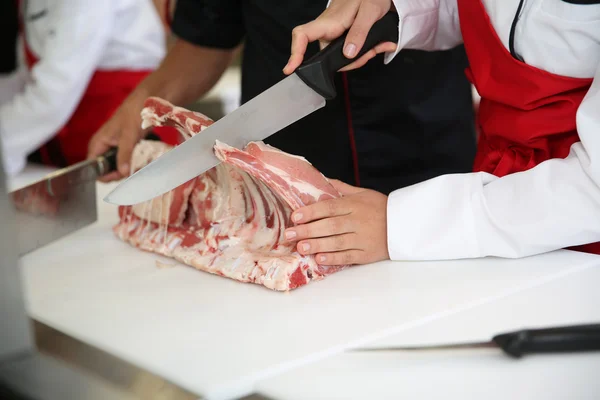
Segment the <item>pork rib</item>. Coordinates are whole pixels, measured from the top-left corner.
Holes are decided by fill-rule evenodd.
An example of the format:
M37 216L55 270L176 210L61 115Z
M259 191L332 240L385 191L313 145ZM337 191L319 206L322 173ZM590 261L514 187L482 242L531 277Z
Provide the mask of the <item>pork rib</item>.
M283 241L284 230L291 225L290 216L292 211L317 201L341 197L327 179L304 158L285 153L261 142L250 142L243 151L217 141L214 154L223 162L202 175L151 201L136 205L119 208L120 221L114 228L115 234L121 239L144 250L168 256L197 269L244 282L259 284L274 290L286 291L323 278L344 268L318 265L312 256L303 256L295 251L295 244ZM175 126L185 139L198 133L214 122L204 115L177 107L159 98L148 98L142 112L143 126ZM146 165L172 147L156 141L141 141L133 152L132 173Z

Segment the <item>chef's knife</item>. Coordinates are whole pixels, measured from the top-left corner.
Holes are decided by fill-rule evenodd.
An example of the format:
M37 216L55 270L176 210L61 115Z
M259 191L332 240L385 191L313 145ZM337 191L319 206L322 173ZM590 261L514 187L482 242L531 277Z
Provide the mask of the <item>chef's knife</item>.
M116 159L117 149L112 148L100 156L56 171L29 185L8 194L15 208L15 214L18 239L19 255L22 256L80 229L96 221L97 217L96 192L96 179L117 169ZM146 140L159 140L158 136L149 133Z
M500 349L506 354L514 358L519 358L527 354L558 353L593 351L600 351L600 324L591 324L589 325L578 325L536 329L526 329L502 333L494 336L491 341L418 346L385 347L381 348L359 348L352 351L366 352L404 351L427 350L450 350L461 349L494 348Z
M301 119L324 106L327 100L333 99L336 95L334 77L336 72L353 61L345 57L342 52L346 33L304 63L292 74L219 120L197 135L164 154L120 183L104 200L110 203L122 205L131 205L150 200L175 188L203 173L220 163L214 153L213 148L217 140L239 149L244 148L250 141L260 141ZM398 42L398 17L396 13L390 12L373 25L356 60L381 42Z

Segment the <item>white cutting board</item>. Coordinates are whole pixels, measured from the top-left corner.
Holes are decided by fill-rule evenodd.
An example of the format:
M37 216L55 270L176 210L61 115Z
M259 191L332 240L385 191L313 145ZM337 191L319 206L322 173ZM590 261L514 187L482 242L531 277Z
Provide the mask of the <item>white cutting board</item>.
M182 266L166 269L157 268L155 255L143 252L117 240L110 229L117 220L117 209L100 201L112 185L99 185L99 222L22 258L30 315L44 323L167 379L188 390L211 399L229 399L251 393L259 380L362 344L447 315L491 301L568 274L595 261L595 256L564 251L523 260L502 260L494 259L430 263L383 263L352 268L287 294L274 292L257 285L240 283Z
M257 386L259 392L267 397L280 400L299 400L312 399L342 400L450 399L504 400L508 399L549 400L577 399L596 400L600 397L600 381L597 376L600 365L600 352L564 355L534 355L515 360L494 349L476 350L463 349L443 351L344 353L260 382ZM600 258L595 265L515 295L410 329L371 344L376 347L417 345L487 341L496 334L524 328L535 328L581 324L600 323ZM310 385L299 385L298 382L310 382Z

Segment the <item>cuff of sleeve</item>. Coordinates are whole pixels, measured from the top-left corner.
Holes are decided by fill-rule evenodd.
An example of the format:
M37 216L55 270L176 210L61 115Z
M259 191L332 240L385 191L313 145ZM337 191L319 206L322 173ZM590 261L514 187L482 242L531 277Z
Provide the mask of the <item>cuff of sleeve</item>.
M419 45L414 43L426 41L431 35L431 33L437 24L438 8L439 4L435 1L428 0L417 2L407 2L404 0L393 0L393 4L399 17L398 32L399 42L395 52L386 52L384 55L384 64L389 64L403 48L409 48L412 46L419 47ZM326 6L327 9L332 1L329 0Z
M384 63L389 64L402 49L420 49L427 50L431 42L438 23L438 12L439 4L437 1L425 0L414 2L409 2L402 0L392 0L399 17L398 35L399 41L395 52L389 52L384 54Z
M473 186L481 181L473 174L455 174L441 176L391 193L388 199L387 212L387 225L388 249L391 260L440 260L481 257L475 232L474 217L470 203Z
M402 49L401 43L400 39L399 42L394 52L386 52L384 55L384 64L389 64L396 56ZM399 39L403 36L401 36L402 32L402 22L403 21L399 20L398 29L398 37Z

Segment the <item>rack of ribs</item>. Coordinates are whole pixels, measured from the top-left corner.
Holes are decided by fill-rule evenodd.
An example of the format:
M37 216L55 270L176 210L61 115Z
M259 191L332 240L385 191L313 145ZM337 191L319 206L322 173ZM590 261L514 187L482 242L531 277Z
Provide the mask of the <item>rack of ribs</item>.
M170 257L196 269L239 281L258 284L277 291L288 291L325 277L346 267L318 265L313 256L302 256L296 250L296 244L284 240L284 230L292 224L290 218L292 211L315 202L340 197L339 193L321 173L302 157L283 152L262 142L251 142L242 150L217 141L214 147L215 154L222 162L207 172L152 200L132 206L119 206L120 221L113 229L118 238L141 249ZM148 98L141 113L144 128L159 126L174 126L186 140L211 125L213 121L205 115L175 106L159 98ZM141 141L133 151L131 174L140 169L171 149L170 145L155 141Z

